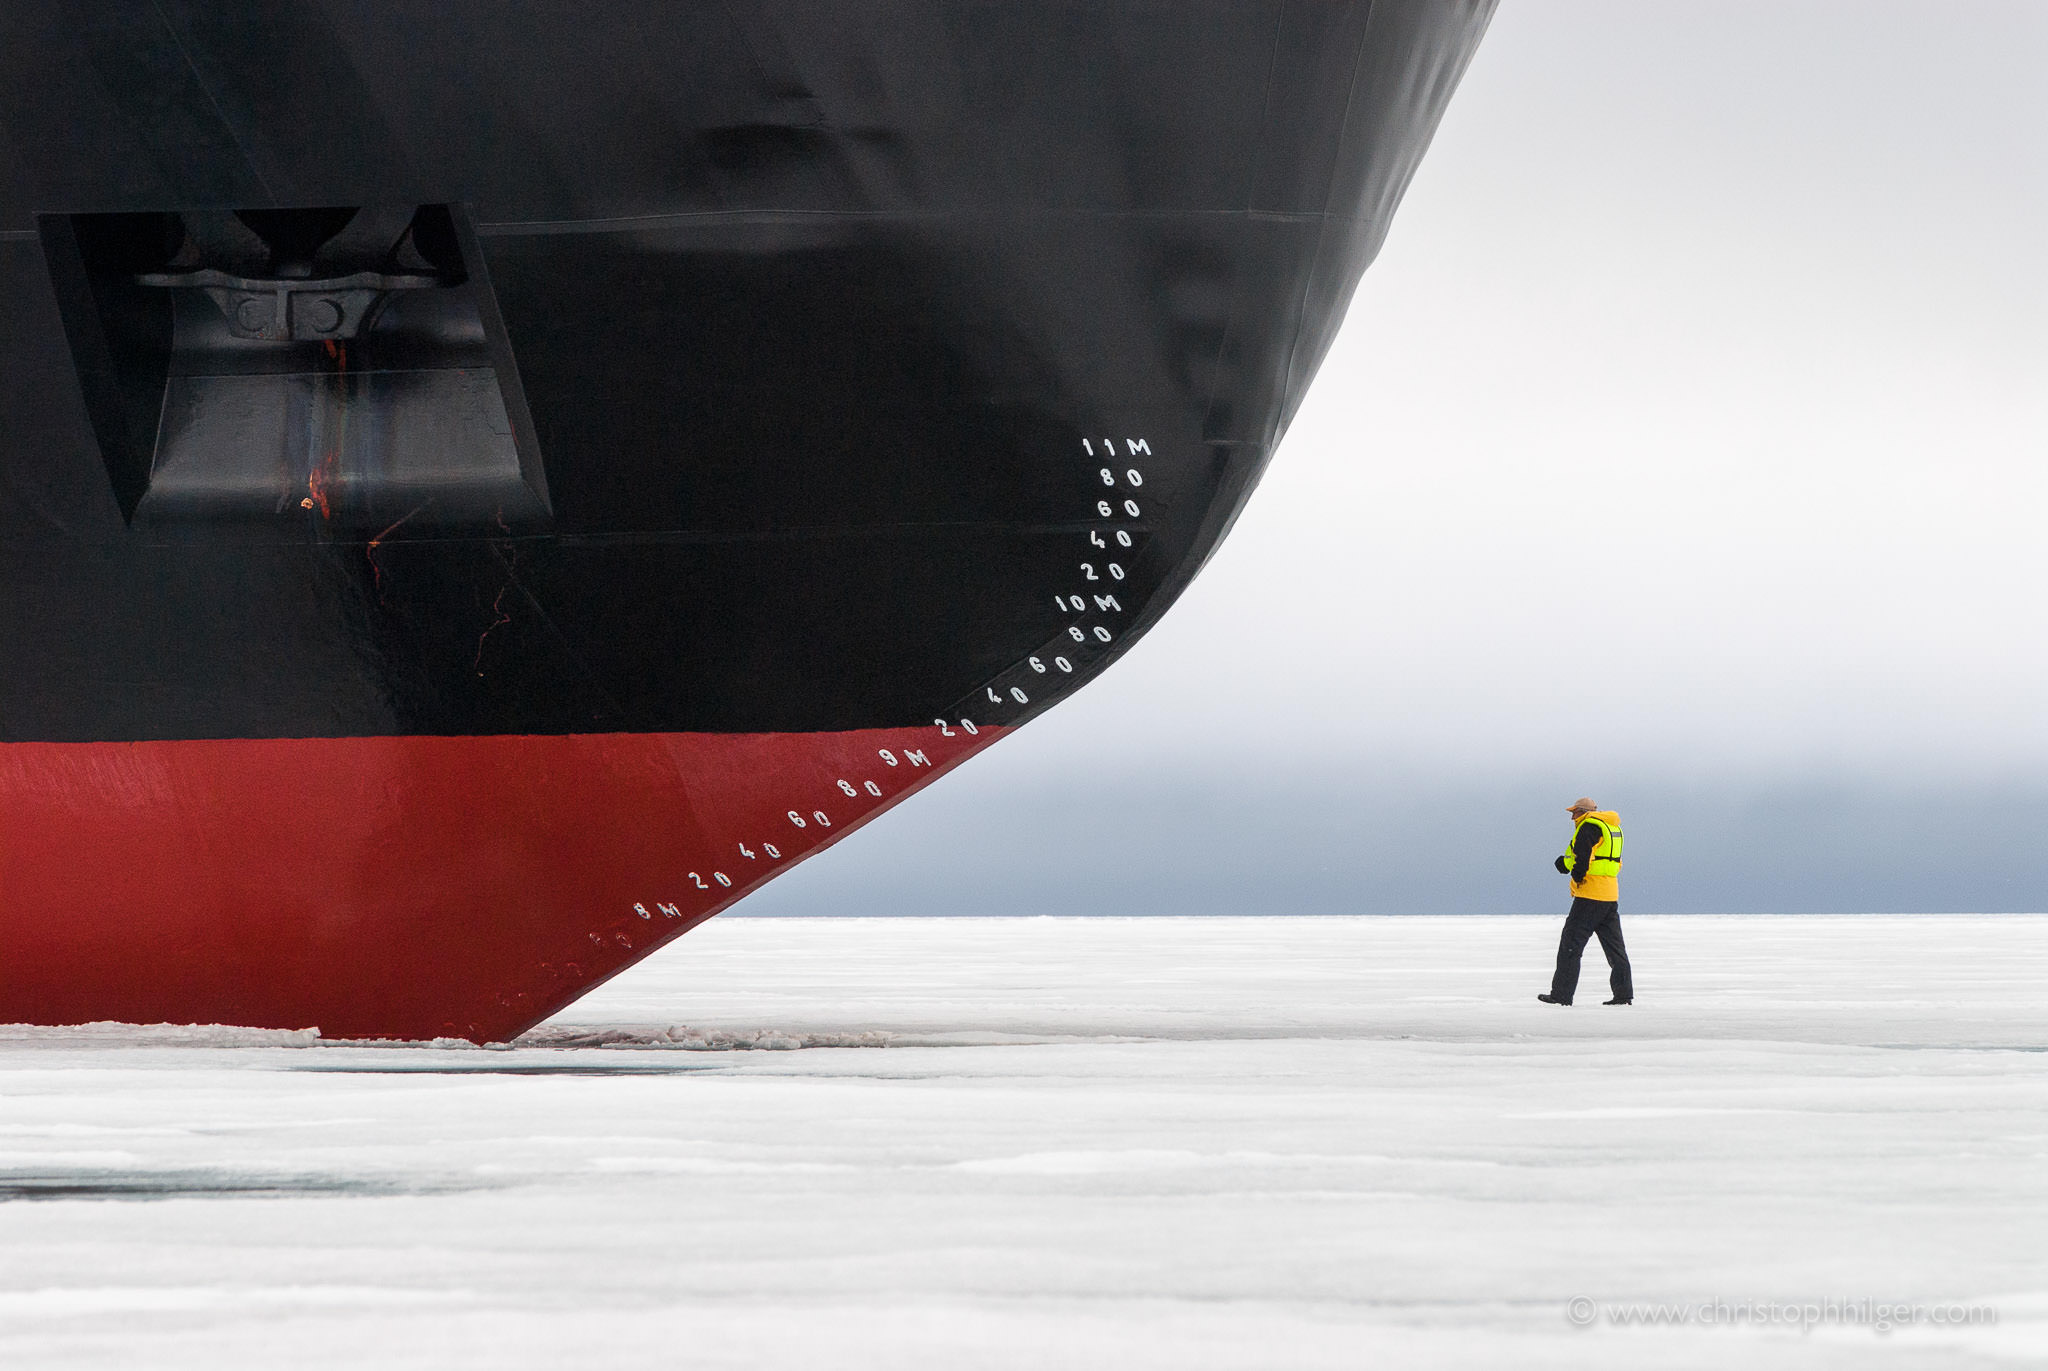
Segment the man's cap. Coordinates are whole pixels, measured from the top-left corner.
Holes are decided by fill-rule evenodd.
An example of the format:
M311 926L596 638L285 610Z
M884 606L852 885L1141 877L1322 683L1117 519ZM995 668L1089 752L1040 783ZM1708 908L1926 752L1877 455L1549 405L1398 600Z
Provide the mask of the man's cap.
M1598 806L1591 798L1582 796L1571 804L1568 808L1568 812L1576 813L1581 812L1589 812L1597 810Z

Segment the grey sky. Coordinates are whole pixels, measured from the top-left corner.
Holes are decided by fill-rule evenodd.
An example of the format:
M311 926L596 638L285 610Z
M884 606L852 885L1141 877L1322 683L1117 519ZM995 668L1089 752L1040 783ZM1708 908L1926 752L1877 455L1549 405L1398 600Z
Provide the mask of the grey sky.
M1630 908L2047 908L2048 648L2039 601L2048 579L2048 269L2048 8L2026 3L1577 3L1506 0L1280 455L1235 532L1173 614L1104 679L930 792L756 898L750 911L1166 912L1170 908L1541 910L1560 902L1542 865L1563 835L1562 804L1584 790L1622 807L1632 837ZM1969 863L1919 845L1966 822L1981 844Z

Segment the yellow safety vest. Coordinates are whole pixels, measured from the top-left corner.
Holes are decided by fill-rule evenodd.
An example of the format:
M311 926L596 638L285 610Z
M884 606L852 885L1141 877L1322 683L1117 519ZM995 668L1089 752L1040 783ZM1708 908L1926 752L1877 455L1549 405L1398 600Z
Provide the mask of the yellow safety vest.
M1591 823L1600 835L1591 855L1583 881L1574 880L1571 885L1572 896L1603 901L1618 901L1618 877L1622 863L1623 833L1616 813L1612 811L1596 811L1583 816L1574 828L1572 841L1564 855L1568 870L1576 863L1575 850L1580 827Z

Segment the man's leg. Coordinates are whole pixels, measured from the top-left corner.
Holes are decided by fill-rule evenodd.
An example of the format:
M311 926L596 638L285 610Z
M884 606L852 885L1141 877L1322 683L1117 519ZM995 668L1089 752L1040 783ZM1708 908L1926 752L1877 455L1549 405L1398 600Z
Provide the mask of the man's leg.
M1632 970L1626 949L1619 919L1617 902L1606 903L1604 916L1597 925L1596 931L1610 967L1610 982L1613 998L1627 1003L1633 999Z
M1556 1002L1568 1004L1572 1001L1579 977L1583 950L1595 927L1594 902L1575 897L1561 933L1551 993Z

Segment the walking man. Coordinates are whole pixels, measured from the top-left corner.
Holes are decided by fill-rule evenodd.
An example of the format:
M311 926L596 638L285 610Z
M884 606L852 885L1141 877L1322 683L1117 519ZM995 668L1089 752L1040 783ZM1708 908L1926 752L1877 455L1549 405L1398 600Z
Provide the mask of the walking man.
M1551 992L1536 997L1547 1004L1571 1005L1579 978L1582 954L1589 937L1597 935L1610 967L1611 1005L1631 1005L1633 996L1632 973L1618 917L1618 876L1622 861L1623 835L1616 812L1599 810L1592 799L1581 797L1568 808L1575 826L1568 853L1556 859L1555 870L1570 877L1572 904L1560 938Z

